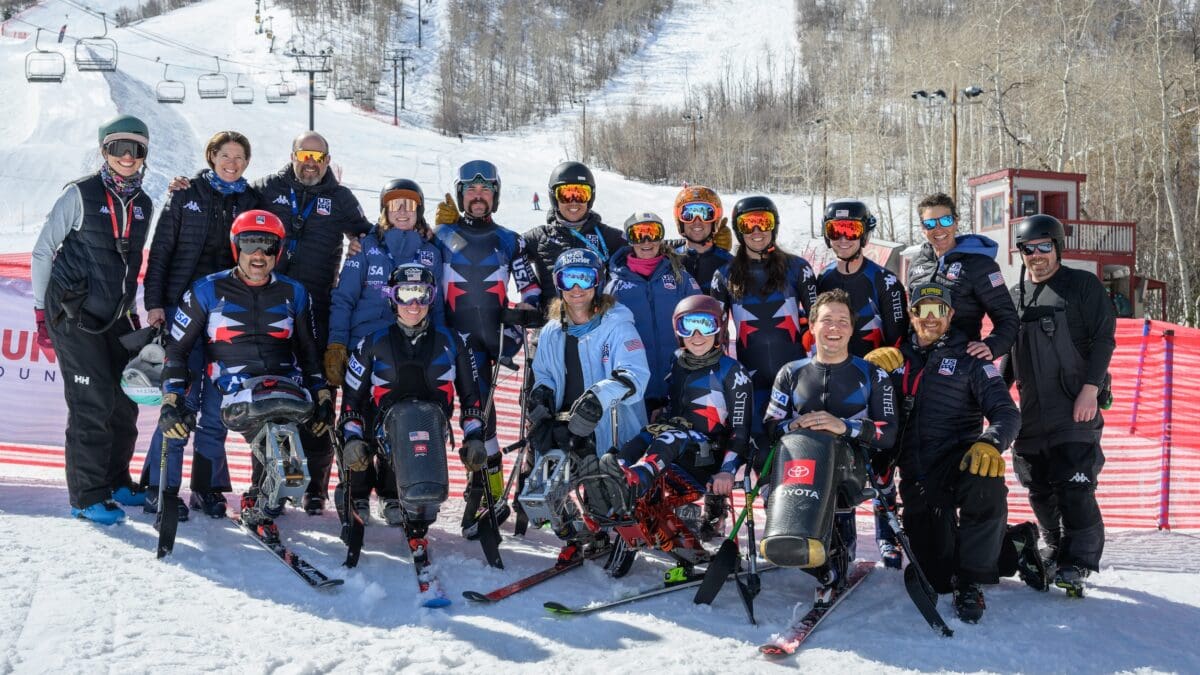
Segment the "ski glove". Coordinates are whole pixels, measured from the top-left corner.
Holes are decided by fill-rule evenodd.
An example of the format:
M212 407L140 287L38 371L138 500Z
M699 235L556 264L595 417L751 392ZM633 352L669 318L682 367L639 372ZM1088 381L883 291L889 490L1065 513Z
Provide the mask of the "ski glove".
M1005 462L999 450L987 442L977 441L970 448L964 456L959 466L960 470L967 470L971 474L983 477L999 478L1004 476L1005 468Z
M888 373L892 373L904 366L904 358L900 350L894 347L880 347L869 352L865 355L864 359Z
M316 408L310 420L309 425L310 430L314 436L321 436L325 434L332 425L334 421L334 406L331 393L328 389L320 389L317 394L317 403Z
M459 449L459 456L462 463L468 471L476 472L484 468L487 458L487 451L480 429L465 435L462 445Z
M568 423L568 432L575 436L586 438L591 436L603 415L603 407L597 396L589 390L579 397L574 403L570 411L570 419Z
M537 385L528 394L526 400L526 408L527 422L532 426L536 426L551 416L555 406L555 391L544 385Z
M451 194L446 193L444 201L438 204L435 219L436 225L443 225L457 222L459 218L459 214L457 207Z
M342 450L342 457L344 466L351 472L362 472L367 470L370 465L370 457L367 444L362 439L352 439L344 444Z
M178 394L171 393L163 395L163 404L160 409L158 425L165 437L174 440L182 440L187 439L196 422L195 412L180 407L180 400Z
M39 347L47 351L53 352L52 340L48 332L44 310L40 309L35 309L36 335L36 342Z
M733 236L728 224L728 217L722 217L721 221L714 231L713 236L713 241L714 245L726 251L732 251L733 247Z
M334 343L330 343L327 348L324 354L324 373L327 381L334 386L342 386L344 382L344 376L348 361L348 356L346 346L342 344Z

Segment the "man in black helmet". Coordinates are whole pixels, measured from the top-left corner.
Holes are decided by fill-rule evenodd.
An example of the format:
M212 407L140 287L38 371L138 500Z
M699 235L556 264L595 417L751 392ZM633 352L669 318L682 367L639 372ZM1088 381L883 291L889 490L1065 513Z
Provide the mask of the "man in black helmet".
M1098 475L1105 459L1099 443L1104 421L1098 409L1112 400L1107 371L1115 345L1115 317L1104 287L1095 274L1060 265L1066 236L1062 223L1052 216L1039 214L1025 219L1014 226L1014 242L1023 258L1021 280L1010 289L1020 318L1019 331L1008 364L1019 388L1022 428L1014 444L1014 468L1021 483L1029 490L1029 500L1040 526L1049 564L1057 567L1053 582L1073 597L1082 597L1087 574L1098 569L1104 542L1104 528L1095 493Z

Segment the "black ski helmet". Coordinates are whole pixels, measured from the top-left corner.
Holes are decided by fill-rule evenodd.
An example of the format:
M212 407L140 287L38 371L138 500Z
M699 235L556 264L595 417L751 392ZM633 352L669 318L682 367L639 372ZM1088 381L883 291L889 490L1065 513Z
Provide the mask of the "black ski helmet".
M481 179L492 184L494 197L491 212L495 214L498 210L501 188L501 182L498 170L494 164L485 160L472 160L460 166L454 185L457 204L459 212L466 212L463 200L463 188L476 179Z
M734 233L740 246L745 246L744 237L736 225L739 216L745 213L760 211L767 211L774 215L776 223L776 228L771 234L771 239L768 251L774 248L780 223L778 209L772 200L765 196L757 195L740 199L734 206L730 218Z
M592 190L592 194L586 205L590 212L596 197L596 187L594 177L591 171L585 164L575 161L568 161L559 164L551 172L548 183L548 195L552 208L552 212L557 213L558 206L555 191L559 185L570 184L583 184L589 186Z
M392 199L401 198L414 199L417 203L417 223L424 223L425 202L422 189L415 181L405 178L396 178L385 184L380 193L380 212L385 213L387 202Z
M437 294L437 283L433 272L428 268L418 263L405 263L396 267L390 274L387 282L389 301L392 310L395 314L398 309L390 294L390 289L399 284L420 284L428 286L432 289L436 300Z
M1013 229L1014 247L1018 247L1027 242L1039 239L1050 238L1055 244L1057 257L1060 261L1065 247L1065 228L1061 221L1051 215L1043 214L1037 214L1025 218L1015 225Z
M827 247L832 247L829 239L824 233L824 223L833 220L856 220L863 223L864 231L861 241L862 247L866 247L870 234L876 226L877 221L867 205L860 200L843 199L830 202L825 208L822 221L822 234Z

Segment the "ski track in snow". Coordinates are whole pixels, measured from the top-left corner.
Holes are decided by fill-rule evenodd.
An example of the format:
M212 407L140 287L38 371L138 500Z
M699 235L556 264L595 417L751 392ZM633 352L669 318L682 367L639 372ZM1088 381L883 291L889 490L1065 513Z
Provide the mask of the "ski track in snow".
M503 541L504 571L485 566L477 543L462 540L456 529L462 502L452 498L431 531L430 552L452 606L444 611L421 608L402 532L376 523L367 529L364 556L354 571L338 567L344 556L333 512L313 519L293 510L278 522L288 546L346 586L326 592L311 590L232 524L195 516L181 527L174 556L156 562L152 517L133 507L128 524L105 529L69 519L60 472L12 468L0 484L0 580L0 673L193 672L321 673L470 671L620 673L654 670L694 673L802 668L814 672L1200 672L1200 657L1191 638L1200 608L1200 537L1182 533L1112 532L1093 593L1083 601L1069 601L1056 590L1039 595L1012 578L986 590L988 610L980 626L961 624L944 596L939 607L958 634L948 641L929 632L904 593L901 575L879 568L794 657L775 665L757 658L754 649L810 604L814 583L794 569L770 573L756 605L760 626L749 626L732 585L709 607L692 605L686 591L585 618L553 618L541 606L547 599L577 605L614 598L656 583L667 562L642 556L626 579L610 580L595 563L492 606L474 606L461 598L462 590L488 591L552 564L558 543L547 531ZM0 151L0 251L29 251L44 215L65 182L96 167L95 127L119 111L145 116L152 130L148 189L160 207L166 178L202 167L202 143L217 129L241 129L254 143L249 179L275 171L287 161L290 140L307 122L307 101L302 94L286 105L263 105L263 87L292 65L253 34L252 4L241 0L208 0L138 24L142 28L243 61L271 65L271 73L245 78L256 87L257 103L247 107L195 99L195 71L186 71L188 101L164 107L147 98L162 75L161 65L123 57L119 73L69 73L63 85L26 85L22 59L33 43L0 38L0 128L12 142ZM449 189L456 165L483 156L499 164L504 182L499 222L519 231L540 223L544 213L528 210L533 190L545 194L545 175L564 158L581 109L571 110L513 133L452 139L425 128L436 105L436 58L417 57L400 126L391 127L387 96L379 96L381 112L369 115L331 98L316 104L317 128L329 137L335 162L370 213L383 180L402 174L420 181L433 201ZM589 95L589 115L599 116L650 100L683 105L689 92L760 55L764 42L781 61L794 46L792 1L678 0L640 53L627 60L614 80ZM677 186L647 185L599 170L596 210L617 224L634 209L668 214ZM22 16L55 28L69 11L71 34L98 34L100 23L57 0L48 0ZM210 67L212 60L172 51L119 29L110 32L125 50L183 65ZM783 243L805 244L810 197L776 194L784 219ZM428 4L426 40L436 48L444 5ZM272 7L280 45L293 30L285 11ZM870 521L859 519L859 552L874 552ZM127 0L90 1L111 13Z

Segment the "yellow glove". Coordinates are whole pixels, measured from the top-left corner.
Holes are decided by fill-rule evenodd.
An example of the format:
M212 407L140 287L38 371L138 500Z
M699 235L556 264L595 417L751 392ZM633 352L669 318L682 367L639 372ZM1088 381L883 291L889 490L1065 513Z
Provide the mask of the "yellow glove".
M713 237L714 245L727 251L732 251L733 245L733 235L728 223L728 217L723 217L714 231Z
M342 386L344 382L344 376L348 361L348 356L346 346L338 343L330 343L327 348L324 354L324 373L327 381L334 386Z
M1005 468L1005 462L999 450L988 442L977 441L969 449L960 463L960 470L967 470L971 474L984 477L999 478L1004 476Z
M438 205L435 217L435 224L440 225L449 224L457 222L459 218L459 213L453 197L450 193L446 193L444 201Z
M864 357L867 361L889 373L900 369L904 364L904 359L900 350L894 347L881 347L868 352Z

